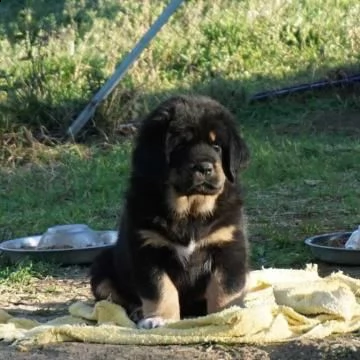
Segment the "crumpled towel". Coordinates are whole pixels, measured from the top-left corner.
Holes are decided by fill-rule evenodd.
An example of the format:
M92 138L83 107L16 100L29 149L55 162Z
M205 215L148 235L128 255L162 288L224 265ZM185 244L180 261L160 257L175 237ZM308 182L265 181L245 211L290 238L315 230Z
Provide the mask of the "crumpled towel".
M7 312L0 310L0 339L25 348L31 345L40 345L70 341L113 344L155 345L176 344L192 344L205 342L230 343L247 343L260 344L286 341L304 338L323 338L332 334L353 332L360 329L360 280L345 275L340 271L323 278L318 275L317 266L309 264L304 270L280 269L264 269L251 272L249 282L250 291L246 297L244 308L234 306L218 313L196 318L167 323L164 327L148 330L137 329L135 325L127 316L123 308L107 301L101 301L92 306L77 301L68 308L70 314L45 323L40 323L27 319L11 317Z

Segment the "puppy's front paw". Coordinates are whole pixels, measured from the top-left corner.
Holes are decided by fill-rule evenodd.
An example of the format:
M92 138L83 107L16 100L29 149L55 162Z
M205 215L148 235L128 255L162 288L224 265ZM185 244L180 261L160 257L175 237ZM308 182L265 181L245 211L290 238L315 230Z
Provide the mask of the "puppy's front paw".
M150 317L141 320L137 323L137 327L143 329L151 329L163 326L165 325L165 320L161 317Z

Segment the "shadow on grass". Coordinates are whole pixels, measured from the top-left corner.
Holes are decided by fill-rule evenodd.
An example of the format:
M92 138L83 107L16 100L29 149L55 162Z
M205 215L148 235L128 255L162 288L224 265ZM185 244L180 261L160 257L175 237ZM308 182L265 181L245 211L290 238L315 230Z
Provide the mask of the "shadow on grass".
M218 77L204 82L194 83L189 86L173 89L162 92L147 93L135 88L129 89L121 83L109 97L100 104L94 115L82 129L78 135L77 140L82 143L90 143L94 140L116 141L123 132L119 130L125 123L139 122L145 114L166 98L180 93L208 95L219 101L233 112L240 121L242 126L249 128L269 128L289 136L301 133L341 132L350 136L358 136L360 131L359 119L360 101L360 83L350 83L337 87L330 85L323 89L305 91L301 93L269 98L261 101L250 101L251 94L246 90L252 86L254 80L242 81L225 79ZM23 88L19 91L13 91L14 96L9 96L8 101L0 104L3 113L8 113L11 120L11 134L16 133L18 128L27 128L35 139L48 145L62 143L67 141L66 131L86 105L91 99L68 98L59 104L55 103L50 93L48 97L37 97L32 89ZM277 89L284 83L283 79L261 77L261 82L265 89ZM305 71L297 73L287 84L291 85L298 84L304 76ZM308 113L313 113L312 122L298 121L302 113L305 119ZM348 111L346 118L339 116L344 110ZM5 134L3 142L6 140L6 125L4 125ZM331 69L329 78L336 71ZM16 142L16 136L10 143ZM30 84L31 80L24 83Z
M266 129L290 136L302 133L303 134L330 133L351 136L358 136L360 132L360 82L349 82L340 86L333 86L330 81L328 86L322 89L306 91L257 101L251 101L252 94L247 90L253 87L254 81L262 84L263 88L258 91L269 90L298 84L306 80L307 70L294 73L293 77L287 80L277 78L262 77L250 78L246 81L224 79L220 77L211 78L207 81L195 83L163 92L144 93L133 91L138 100L135 105L130 97L126 102L117 97L116 91L100 105L93 119L82 129L86 131L91 128L96 133L99 129L106 132L110 138L112 134L117 134L117 125L130 121L139 122L146 113L168 97L177 94L200 94L212 97L230 109L237 117L241 126L251 129ZM114 103L118 108L136 105L136 116L132 118L123 118L113 122L105 118L107 113L113 116L111 109ZM332 80L341 78L340 73L347 74L342 76L351 76L358 68L344 65L342 69L337 68L329 70L325 67L318 72L327 74L323 79ZM306 121L306 117L311 113L311 120ZM128 114L133 112L127 110ZM341 115L346 112L345 116Z

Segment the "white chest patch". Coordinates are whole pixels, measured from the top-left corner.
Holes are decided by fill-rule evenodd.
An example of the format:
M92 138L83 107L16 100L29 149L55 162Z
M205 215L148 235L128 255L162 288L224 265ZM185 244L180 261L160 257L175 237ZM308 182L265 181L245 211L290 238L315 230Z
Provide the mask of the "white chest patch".
M175 245L175 249L178 256L180 260L185 261L189 259L189 258L195 250L196 246L195 241L192 240L187 246L177 245Z

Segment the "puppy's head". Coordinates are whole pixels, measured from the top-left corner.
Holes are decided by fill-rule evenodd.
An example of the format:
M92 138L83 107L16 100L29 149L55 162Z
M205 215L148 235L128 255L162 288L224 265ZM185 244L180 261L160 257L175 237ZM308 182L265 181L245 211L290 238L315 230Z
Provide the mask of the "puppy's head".
M135 151L135 157L141 165L139 168L148 175L161 177L166 184L174 189L177 194L182 196L201 195L215 195L221 192L226 181L235 183L239 169L247 164L249 157L248 147L237 131L235 120L230 112L216 101L206 97L198 96L177 96L167 100L152 112L144 122L139 134L138 147Z

